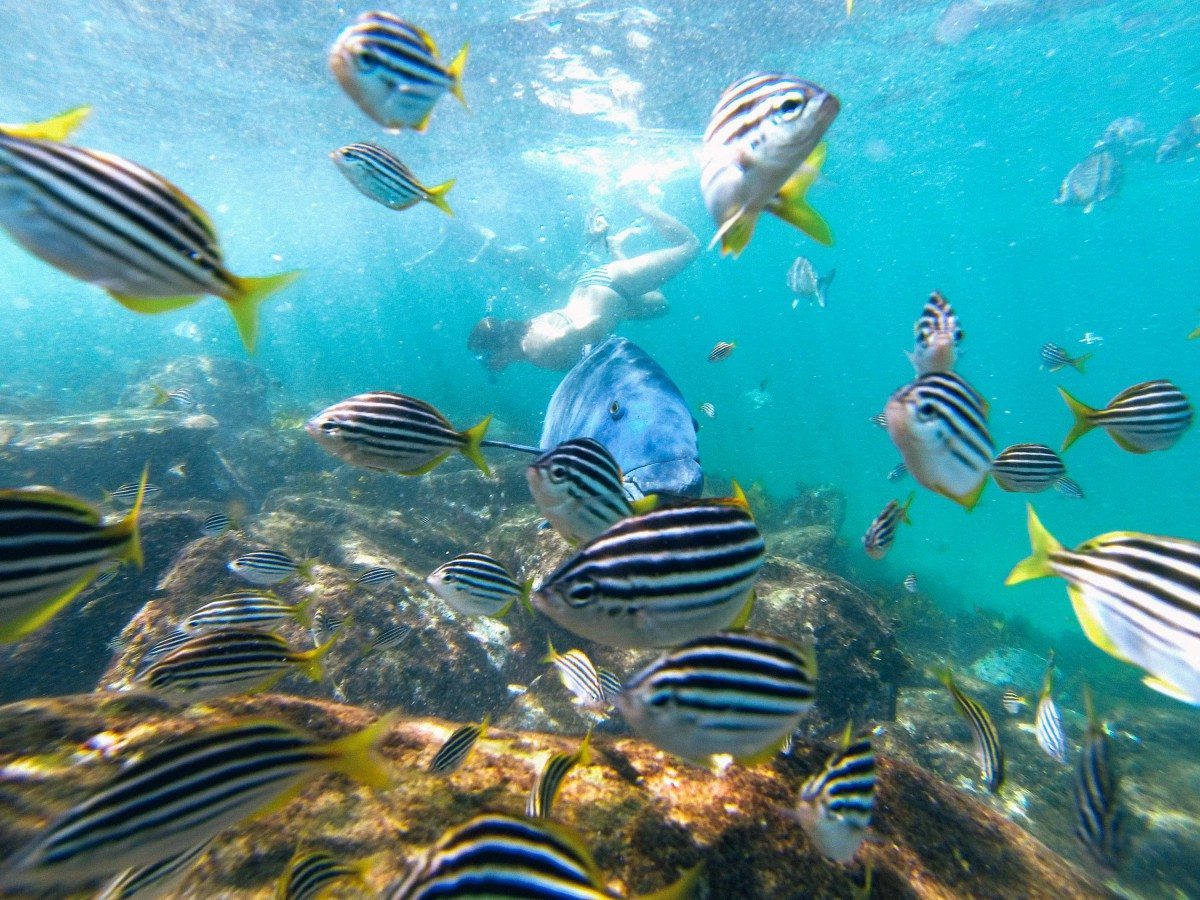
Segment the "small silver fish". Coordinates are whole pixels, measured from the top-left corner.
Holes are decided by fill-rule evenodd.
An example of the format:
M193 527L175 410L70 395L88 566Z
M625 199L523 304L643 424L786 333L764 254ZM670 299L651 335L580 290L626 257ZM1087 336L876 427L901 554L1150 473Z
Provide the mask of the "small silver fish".
M823 276L819 276L810 260L801 256L796 258L788 272L787 283L790 290L800 299L806 299L811 302L815 301L820 308L825 308L828 289L832 283L836 274L836 269L832 269ZM794 300L793 307L797 304Z
M1165 163L1172 162L1187 154L1200 148L1200 114L1185 119L1169 132L1156 151L1155 163Z
M1107 150L1092 154L1072 168L1062 182L1058 195L1053 202L1057 205L1072 205L1081 206L1085 214L1092 212L1096 204L1116 196L1122 185L1123 167L1117 158Z

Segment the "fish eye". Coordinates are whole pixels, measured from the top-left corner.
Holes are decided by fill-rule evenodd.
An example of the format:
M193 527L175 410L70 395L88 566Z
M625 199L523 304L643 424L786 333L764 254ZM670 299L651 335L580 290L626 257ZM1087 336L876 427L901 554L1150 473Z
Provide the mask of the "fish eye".
M354 56L355 60L356 66L361 73L370 73L376 68L377 62L374 54L367 52L362 52Z
M919 404L916 411L918 419L922 421L929 421L936 417L936 409L933 403L926 402Z
M609 409L610 415L616 416L620 411L621 407L619 401L614 400L610 405Z
M963 340L964 334L960 328L956 328L954 332L954 340L957 344Z
M568 475L567 468L560 464L551 467L549 473L551 481L558 483L566 480Z
M320 427L321 431L327 434L335 433L338 429L336 422L330 421L326 421L321 423Z
M572 585L566 593L566 601L570 606L577 607L581 607L586 605L591 602L596 593L597 589L595 583L589 580L582 580Z
M449 584L455 583L457 579L455 575L451 573L446 573L443 577L443 582Z
M806 102L802 99L793 97L784 101L777 110L776 117L783 121L789 121L796 118L802 113Z

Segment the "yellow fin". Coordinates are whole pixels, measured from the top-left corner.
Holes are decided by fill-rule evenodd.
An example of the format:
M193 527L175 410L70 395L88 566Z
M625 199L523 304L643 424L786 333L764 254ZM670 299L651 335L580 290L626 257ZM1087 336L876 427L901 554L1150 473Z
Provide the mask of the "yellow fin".
M325 676L323 659L328 653L343 630L339 629L326 642L311 650L296 655L295 659L298 670L311 680L315 682L321 682Z
M696 896L705 870L705 864L702 862L685 871L673 884L651 894L639 895L637 900L688 900Z
M657 494L649 494L631 502L631 508L634 514L643 514L652 511L658 507L659 503L659 498Z
M1050 564L1050 554L1063 550L1061 546L1042 524L1031 504L1027 504L1027 525L1032 551L1030 556L1016 564L1005 580L1005 585L1010 586L1027 581L1051 576L1055 574Z
M398 713L391 713L382 717L371 726L325 745L324 749L328 757L325 768L348 776L376 789L386 788L391 780L382 757L377 753L377 748L398 719Z
M908 512L916 495L916 490L910 492L909 496L900 508L901 516L901 520L907 524L912 524Z
M316 595L310 595L299 603L294 605L290 614L292 618L300 624L306 627L311 626L311 621L310 608L316 599ZM263 595L276 598L278 596L269 591Z
M735 757L739 763L745 766L753 766L762 764L768 762L775 757L788 742L789 734L774 742L768 747L756 753L743 756Z
M1093 417L1097 411L1091 407L1079 401L1067 392L1061 385L1058 389L1074 418L1074 424L1065 439L1060 452L1064 452L1076 441L1095 427Z
M1123 436L1110 429L1109 434L1113 441L1122 449L1128 452L1139 454L1145 454L1149 452L1146 448L1135 445Z
M548 650L546 656L542 658L541 662L545 664L552 664L558 656L557 652L550 638L547 638Z
M1086 353L1077 358L1076 358L1069 363L1075 370L1081 374L1085 374L1085 364L1092 358L1093 354L1091 353Z
M430 203L450 216L454 215L453 211L444 197L456 183L456 179L451 179L443 183L426 189L426 200Z
M409 470L403 470L400 474L407 476L419 476L428 473L437 467L449 457L451 451L445 451L423 465L417 468Z
M462 79L469 52L469 44L465 43L447 69L453 80L451 92L466 109L470 109L462 89Z
M785 184L767 206L767 211L794 226L825 246L833 246L834 238L831 229L820 214L807 203L806 194L818 176L826 158L826 145L823 141L814 150L807 160Z
M1170 698L1192 705L1197 705L1200 699L1180 688L1171 682L1153 675L1148 675L1141 680L1147 687Z
M855 0L846 0L846 11L847 17L853 13L854 5ZM867 892L869 895L869 888Z
M0 644L16 641L41 628L63 609L98 576L101 569L97 567L80 578L64 592L25 615L0 623Z
M170 398L168 391L156 384L152 386L154 397L151 403L152 408L160 407L168 403Z
M288 286L300 277L300 271L289 271L274 275L262 277L235 277L236 290L232 295L223 297L231 312L247 352L254 352L258 331L259 306L271 295Z
M1194 330L1188 335L1188 339L1192 340L1200 338L1200 326Z
M144 566L144 558L140 542L139 517L144 501L146 488L148 482L149 464L147 463L143 470L134 504L128 514L122 520L104 529L107 537L117 536L127 538L127 543L122 551L115 558L132 563L140 569Z
M732 630L737 630L745 628L752 614L757 598L756 591L752 589L748 595L744 605L739 613L729 627Z
M736 479L731 479L731 495L728 499L729 503L740 508L753 518L753 513L750 507L747 496Z
M32 123L16 124L0 124L0 133L26 139L53 141L63 141L82 124L93 108L89 104L75 107L48 119Z
M488 415L479 423L462 434L466 439L466 443L460 451L466 458L475 464L485 476L491 476L491 471L482 454L480 445L484 438L492 417Z
M720 241L722 256L732 254L735 259L740 255L751 240L758 218L758 213L748 214L743 207L723 223L710 243L710 248Z
M510 600L499 610L490 617L502 620L510 611L516 602L516 597L515 599Z
M1123 662L1132 662L1116 648L1104 627L1084 600L1082 593L1073 585L1068 588L1068 594L1072 602L1072 606L1080 625L1089 641L1109 655Z
M169 312L188 307L202 299L200 295L165 298L145 298L122 294L109 291L110 296L125 308L138 313L151 315Z

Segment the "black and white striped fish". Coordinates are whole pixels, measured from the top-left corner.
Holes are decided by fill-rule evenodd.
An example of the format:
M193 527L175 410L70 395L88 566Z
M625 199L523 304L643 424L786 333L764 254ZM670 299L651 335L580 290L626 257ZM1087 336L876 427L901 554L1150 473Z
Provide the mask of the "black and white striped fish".
M469 551L441 565L426 578L426 585L460 615L504 617L516 601L528 597L530 583L519 584L503 565L487 554Z
M636 733L665 750L695 763L706 764L714 754L728 754L748 764L773 757L815 701L817 675L816 656L812 647L760 632L726 631L681 643L632 677L615 702L628 726Z
M726 359L736 347L736 343L720 341L718 341L708 355L708 362L717 362Z
M258 326L258 307L265 298L294 281L300 273L290 272L263 278L243 278L230 273L225 267L214 226L200 207L177 187L153 171L120 157L49 140L23 138L10 129L0 131L0 168L5 188L0 203L0 225L24 248L59 270L102 288L125 307L140 313L159 313L186 307L208 294L225 300L248 351L254 348Z
M885 429L887 428L887 417L886 412L880 412L869 417L870 423Z
M966 720L971 730L975 746L976 756L980 766L981 778L988 790L994 793L999 792L1004 780L1005 755L998 732L988 712L975 700L966 694L956 685L948 669L937 675L951 695L959 712Z
M1052 695L1054 655L1051 651L1039 697L1035 719L1035 733L1038 744L1046 754L1060 764L1065 764L1067 760L1068 745L1059 714Z
M116 578L120 571L121 565L118 560L102 569L90 586L91 589L100 589L108 585Z
M914 350L907 354L918 376L936 372L952 372L957 360L957 348L964 336L957 316L949 302L939 292L934 291L924 306L920 316L914 325Z
M311 597L298 604L289 604L270 591L256 590L244 590L221 595L208 602L189 615L179 626L180 630L193 635L229 628L271 630L289 619L308 625L307 609L311 603Z
M623 690L623 684L622 680L619 676L607 669L599 668L598 674L603 692L604 698L607 705L611 706L615 701L616 696Z
M869 733L855 737L850 723L842 733L839 749L828 758L820 772L807 779L801 788L797 810L801 822L810 838L826 856L840 863L850 863L864 838L873 814L876 778L875 760Z
M412 626L401 623L396 623L381 630L369 647L366 653L382 652L394 649L400 645L412 632Z
M479 724L464 725L452 732L436 753L429 766L429 771L434 774L445 775L457 770L466 760L480 738L485 735L491 716L486 716Z
M111 492L106 491L105 494L108 501L127 508L133 505L141 492L145 501L153 499L162 494L162 489L154 484L146 483L143 490L139 482L131 482L123 484Z
M1086 362L1094 355L1089 352L1073 359L1065 349L1051 342L1042 345L1040 353L1041 364L1050 372L1057 372L1066 366L1070 366L1083 375Z
M716 415L716 411L714 405L710 402L704 402L700 404L699 409L704 415L710 419L715 419Z
M365 730L328 743L320 742L288 724L258 721L206 728L165 742L120 769L113 778L0 865L0 886L61 891L134 867L151 865L188 850L285 797L320 771L337 771L381 789L390 779L374 749L395 721L387 716Z
M996 455L992 463L992 476L997 485L1002 489L1009 492L1038 493L1046 490L1057 484L1066 474L1066 467L1059 455L1046 445L1034 443L1024 443L1009 446Z
M115 561L132 562L140 568L143 560L139 537L138 520L144 497L138 494L130 512L122 519L109 525L102 522L98 511L80 498L41 486L0 490L0 644L18 640L43 626Z
M144 669L135 679L136 685L161 694L182 695L191 701L255 692L268 689L292 671L301 672L315 682L325 677L321 661L332 645L332 641L308 651L297 651L278 635L260 630L227 628L194 636Z
M1123 810L1121 806L1119 775L1113 763L1110 744L1104 724L1097 718L1090 690L1085 688L1084 697L1088 723L1078 762L1074 787L1074 801L1076 817L1075 835L1087 852L1105 869L1111 871L1117 869L1123 849Z
M395 570L385 567L376 566L368 569L360 574L355 580L356 586L363 587L377 587L389 583L397 578L398 574Z
M363 874L361 867L344 862L326 851L299 852L291 861L278 886L276 893L277 900L317 900L328 895L331 886L338 882L351 881L362 884Z
M632 503L626 493L621 468L603 444L591 438L579 438L566 441L539 456L526 470L527 482L540 511L564 539L573 543L582 543L593 539L614 523L635 513L654 508L658 499L652 495Z
M201 527L201 532L204 536L211 537L219 536L229 529L232 524L231 518L227 515L222 513L214 513L206 518Z
M439 411L423 401L388 391L377 391L357 395L326 408L307 422L305 428L323 449L349 464L413 476L423 474L438 466L453 452L460 452L486 475L490 475L490 470L480 450L491 416L466 431L457 431Z
M919 588L917 576L913 573L909 573L903 581L903 585L906 591L914 594L918 592Z
M815 83L782 73L754 73L730 85L720 97L710 117L701 148L700 188L707 208L718 229L712 243L721 242L722 254L739 255L748 245L761 212L770 212L824 244L831 245L834 239L828 225L804 198L824 162L824 146L819 143L841 108L838 99Z
M888 472L886 477L889 482L895 483L905 478L908 474L907 466L902 462L895 466ZM886 419L884 425L886 428Z
M433 39L422 29L390 13L375 11L361 14L339 35L330 51L329 66L343 89L365 114L388 130L414 129L422 132L426 129L434 107L443 94L450 91L466 106L461 81L468 49L465 44L449 66L443 64Z
M1071 478L1065 476L1056 482L1055 487L1058 492L1071 499L1085 499L1085 493L1080 485Z
M297 575L307 580L311 580L312 563L308 561L297 561L281 550L263 549L241 555L228 563L227 567L246 581L259 586L270 586Z
M987 403L965 380L951 372L933 372L921 376L892 395L886 408L888 434L900 451L908 471L920 484L970 509L977 503L991 469L994 445L987 427Z
M1188 704L1200 706L1200 543L1180 538L1163 537L1134 532L1111 532L1096 537L1069 551L1048 533L1030 506L1027 519L1033 553L1014 568L1004 583L1011 585L1056 574L1067 581L1072 606L1088 639L1115 658L1135 664L1146 672L1145 685Z
M212 840L206 840L193 847L155 863L125 870L105 885L96 896L94 900L132 900L165 897L173 895L186 877L193 863L209 849Z
M154 406L161 406L170 404L183 411L191 410L196 403L193 393L190 388L184 386L169 392L160 387L155 386L155 393Z
M134 681L140 679L149 668L160 659L170 654L195 636L179 629L175 629L153 644L144 652L139 660L134 673Z
M874 560L882 559L889 551L895 539L897 530L901 522L911 524L908 511L915 496L913 491L902 505L898 500L890 500L872 522L862 537L862 544L867 555Z
M351 616L332 613L322 610L317 610L312 619L310 634L316 646L324 644L346 624L351 620Z
M406 210L422 201L428 202L448 215L454 215L445 197L455 183L453 179L432 187L425 187L404 162L391 152L373 143L361 142L341 147L330 154L339 171L365 196L393 210Z
M589 765L591 761L590 745L591 731L589 730L578 748L573 752L557 752L550 756L543 765L531 788L526 807L525 815L532 818L552 819L553 807L568 774L577 767Z
M1102 409L1094 409L1079 401L1060 386L1059 391L1074 416L1074 424L1064 441L1062 451L1066 451L1076 440L1096 427L1103 427L1122 449L1139 454L1169 449L1175 444L1192 423L1194 415L1193 407L1185 395L1169 380L1157 380L1137 384L1120 392Z
M1028 704L1028 699L1018 694L1013 688L1008 688L1003 693L1001 699L1002 705L1008 714L1014 716L1019 715Z
M763 561L765 546L762 536L742 499L701 501L647 512L621 520L583 547L545 580L531 598L534 607L574 634L606 645L629 648L666 647L727 627L748 615L752 600L752 590Z
M577 648L573 648L562 654L558 653L550 642L548 655L542 661L554 665L563 684L582 707L597 712L604 712L610 705L610 701L606 694L599 672L585 652Z

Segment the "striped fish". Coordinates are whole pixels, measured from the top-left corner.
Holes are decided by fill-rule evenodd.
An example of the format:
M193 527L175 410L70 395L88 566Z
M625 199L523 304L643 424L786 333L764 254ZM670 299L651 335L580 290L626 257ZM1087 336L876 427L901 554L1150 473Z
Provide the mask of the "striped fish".
M98 511L80 498L40 486L0 490L0 643L15 642L43 626L115 561L132 562L140 568L143 561L137 524L144 496L136 496L131 512L118 522L104 524Z
M754 73L733 83L720 97L710 117L703 139L700 157L701 166L700 187L707 208L718 229L711 244L721 243L722 254L739 255L749 243L761 212L768 211L826 245L832 245L833 237L828 225L804 198L819 173L825 158L824 145L818 143L841 109L837 98L814 83L781 73Z
M141 897L145 900L173 895L189 873L193 863L209 849L212 840L206 840L189 849L152 864L128 869L122 872L104 886L96 896L95 900L134 900Z
M228 628L245 629L272 629L290 619L308 625L307 610L312 601L311 597L298 604L289 604L270 591L254 590L244 590L221 595L208 602L184 619L179 628L192 636Z
M568 774L577 767L589 765L591 761L590 743L591 731L589 730L580 745L573 753L561 752L555 753L547 759L534 782L527 800L525 815L530 818L552 819L553 806Z
M1059 386L1059 390L1076 420L1063 443L1064 452L1080 437L1098 426L1106 429L1114 442L1127 451L1139 454L1170 449L1191 425L1194 417L1193 407L1183 393L1169 380L1155 380L1135 385L1120 392L1101 410L1085 405Z
M442 63L435 43L424 30L390 13L375 11L361 14L337 38L330 51L329 66L341 87L366 115L388 130L397 131L406 128L424 132L437 102L448 90L466 106L461 82L468 51L466 44L448 66Z
M389 583L397 578L398 574L395 570L384 567L372 567L365 571L356 578L355 584L360 587L375 587Z
M526 470L527 481L540 511L564 539L573 543L582 543L593 539L614 523L639 511L653 509L658 499L652 495L632 503L626 494L621 468L603 444L591 438L579 438L564 442L538 457Z
M1003 693L1001 699L1002 704L1008 714L1015 716L1020 714L1024 708L1028 705L1028 699L1018 694L1013 688L1008 688Z
M892 395L886 410L888 434L901 453L909 473L922 485L970 509L978 502L990 471L994 446L987 427L987 403L969 384L956 374L935 372L921 376Z
M1091 539L1073 550L1065 549L1046 531L1031 506L1028 511L1028 526L1033 551L1030 557L1017 564L1004 582L1009 585L1053 575L1066 579L1071 603L1088 640L1115 658L1134 664L1148 673L1143 682L1153 689L1192 705L1200 705L1200 543L1183 539L1156 536L1134 532L1110 532Z
M616 647L638 648L670 646L728 626L750 614L753 587L764 559L765 545L761 534L742 501L706 500L652 511L621 520L586 545L548 577L532 597L533 606L566 629L589 640Z
M162 406L170 404L183 411L192 409L195 405L195 400L191 389L185 386L169 392L155 385L154 390L155 396L153 406Z
M369 647L366 653L383 652L397 648L411 633L413 628L406 624L398 623L387 627L380 631Z
M310 629L310 634L316 646L324 644L346 624L352 620L352 616L329 613L324 610L318 610L313 617Z
M247 350L253 351L258 329L258 309L262 301L299 277L297 271L261 278L238 277L226 269L213 225L201 208L175 185L148 169L120 157L52 141L20 137L10 129L0 131L0 225L27 250L65 273L104 289L123 306L140 313L161 313L191 305L208 294L226 301Z
M123 484L111 492L105 491L105 500L127 508L133 505L141 492L144 500L150 500L162 494L162 488L147 482L143 491L141 483L131 482Z
M708 362L718 362L727 358L736 347L736 343L718 341L708 355Z
M948 373L952 371L957 359L957 348L963 337L958 318L949 302L939 292L933 291L914 327L914 350L907 354L918 376L936 372Z
M270 549L263 549L242 555L229 562L227 567L248 582L261 586L270 586L297 575L307 580L311 580L312 563L308 561L296 561L282 551Z
M727 631L688 641L672 649L635 675L615 701L626 723L637 734L665 750L693 762L704 764L715 754L728 754L750 765L773 757L815 701L817 674L814 648L760 632Z
M550 641L548 654L542 661L554 665L563 684L581 706L595 712L603 712L611 705L598 671L585 652L575 647L564 654L558 653Z
M214 513L206 518L201 527L201 533L207 537L214 537L219 536L229 529L232 525L232 521L228 515L221 513Z
M1071 478L1065 476L1056 482L1055 487L1058 492L1071 499L1085 499L1085 493L1080 485Z
M278 635L258 630L230 628L194 636L150 665L135 678L136 685L161 694L183 695L189 702L267 690L292 671L299 671L315 682L325 677L321 661L328 652L334 640L308 651L297 651Z
M996 455L992 463L992 478L1001 489L1011 492L1038 493L1046 490L1057 484L1066 474L1066 466L1058 455L1049 446L1033 443L1024 443L1009 446Z
M445 197L455 183L453 179L432 187L425 187L404 162L391 152L373 143L361 142L342 147L329 154L340 172L365 196L392 210L405 210L423 201L430 203L448 215L454 215Z
M918 592L919 588L917 576L913 573L910 573L904 578L903 585L906 591L914 594Z
M704 402L700 404L699 409L704 415L710 419L715 419L716 413L714 405L710 402Z
M975 700L966 694L956 685L950 672L946 670L937 675L951 695L960 714L966 719L972 734L984 784L993 793L999 792L1004 780L1005 753L996 728L988 712Z
M1066 366L1070 366L1083 375L1086 362L1094 355L1089 352L1073 359L1065 349L1051 342L1042 345L1040 353L1041 365L1051 372L1057 372Z
M134 681L139 680L151 666L160 659L174 651L194 637L183 630L176 629L149 647L140 658L134 673Z
M441 565L426 578L426 585L460 615L504 617L517 600L528 598L531 583L519 584L502 564L487 554L472 552L461 555Z
M601 668L598 673L606 705L610 706L614 703L617 696L623 689L623 683L619 676L609 670Z
M895 483L905 478L908 474L907 466L902 462L895 466L888 472L886 477L889 482ZM886 419L883 424L886 428Z
M880 412L869 417L870 423L885 429L887 428L887 417L886 412Z
M486 716L479 724L464 725L453 731L438 750L430 763L429 770L432 774L446 775L455 771L465 762L479 739L485 735L491 716Z
M299 853L291 860L285 873L281 879L276 892L276 900L317 900L328 895L330 889L336 882L351 881L363 885L363 872L361 867L343 862L326 851L311 851Z
M103 588L115 580L120 571L121 566L119 561L111 564L101 570L90 586L93 590Z
M595 862L577 834L563 826L529 818L495 813L483 813L448 831L414 865L400 884L386 892L385 900L467 900L471 898L521 898L525 900L606 900L612 896ZM698 867L685 873L677 883L653 896L662 900L682 900L693 895L702 870Z
M849 722L842 734L839 749L828 758L821 771L807 779L801 788L797 810L801 822L810 838L826 856L840 863L850 863L861 844L871 821L874 806L876 777L875 759L869 733L855 738Z
M111 780L45 830L0 867L0 888L19 886L60 890L111 875L128 868L150 865L182 853L265 808L281 805L322 770L343 773L376 788L386 787L389 777L374 749L395 720L387 716L365 730L326 744L284 723L255 721L201 729L184 737L171 739L121 768Z
M1068 750L1067 741L1056 705L1052 697L1054 656L1051 651L1036 710L1035 723L1035 733L1038 744L1046 754L1060 764L1066 764Z
M908 511L915 496L913 491L902 505L898 500L890 500L882 511L875 517L862 538L863 549L870 558L878 560L886 556L894 541L900 522L911 524Z
M490 470L479 449L491 418L487 417L473 428L462 432L455 430L442 414L425 402L392 392L377 391L357 395L327 408L306 423L306 430L326 451L352 465L413 476L427 473L440 464L454 451L460 452L486 475L490 475Z
M1085 689L1084 695L1088 724L1078 763L1074 788L1076 820L1074 833L1087 852L1105 869L1111 871L1117 868L1123 848L1123 812L1120 802L1120 780L1111 758L1110 746L1104 725L1096 716L1090 690Z

